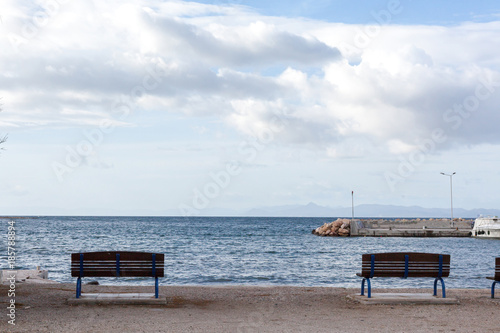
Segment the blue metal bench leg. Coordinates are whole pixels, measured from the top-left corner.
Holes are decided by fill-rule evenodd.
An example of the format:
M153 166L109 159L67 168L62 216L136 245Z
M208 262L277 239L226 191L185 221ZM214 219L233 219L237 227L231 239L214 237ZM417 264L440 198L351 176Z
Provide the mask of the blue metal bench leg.
M81 277L78 277L77 281L76 292L76 298L79 298L81 295Z
M363 278L362 282L361 291L361 296L364 296L364 287L365 281L367 282L368 290L368 298L371 298L371 282L369 278Z
M500 282L500 281L495 281L492 283L491 292L491 298L494 298L495 290L495 286L497 282Z
M158 298L159 297L158 293L159 295L158 288L158 277L155 277L155 298Z
M80 253L79 258L79 276L77 280L77 285L76 298L79 298L81 295L81 277L84 276L83 270L84 264L84 254L82 253Z
M445 298L446 298L446 295L445 284L442 278L436 278L434 282L434 296L437 296L437 282L440 281L442 286L442 297Z

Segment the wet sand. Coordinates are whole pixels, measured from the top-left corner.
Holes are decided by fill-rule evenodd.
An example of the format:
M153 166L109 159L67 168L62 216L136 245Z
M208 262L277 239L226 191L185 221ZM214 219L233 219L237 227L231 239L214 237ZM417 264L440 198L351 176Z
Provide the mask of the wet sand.
M75 296L75 284L16 284L16 326L8 325L8 286L0 285L0 299L4 313L1 317L0 332L207 332L427 332L500 332L500 299L490 299L490 289L447 289L447 296L459 298L460 305L362 305L351 300L346 296L359 293L359 289L318 287L230 286L219 287L187 286L160 286L160 293L167 296L167 305L68 305L67 299ZM83 285L83 293L110 292L135 292L148 293L153 292L154 287L104 286ZM431 289L377 289L376 292L413 292L432 293Z

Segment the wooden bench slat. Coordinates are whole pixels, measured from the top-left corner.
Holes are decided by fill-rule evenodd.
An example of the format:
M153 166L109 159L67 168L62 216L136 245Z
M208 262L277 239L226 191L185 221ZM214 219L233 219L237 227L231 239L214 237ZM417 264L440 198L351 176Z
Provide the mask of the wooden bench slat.
M120 267L120 271L129 271L146 272L151 275L152 273L152 268L145 269L141 268L131 267ZM105 267L97 267L93 268L84 268L84 272L88 273L98 271L115 271L116 273L116 267L109 268ZM79 268L75 268L71 271L80 272ZM156 270L161 270L163 269L156 268Z
M84 261L83 266L85 269L89 269L103 267L101 268L110 267L114 267L116 266L116 262L112 263L97 263ZM150 268L152 267L152 263L125 263L120 261L120 267L128 268L126 267L135 268L133 267L140 268ZM73 268L80 268L80 264L78 261L78 263L74 263L70 266ZM164 267L164 264L159 263L155 263L155 267Z
M114 267L84 267L84 272L91 273L89 272L100 271L105 271L107 270L112 271L116 271L116 267L112 266ZM141 267L120 267L120 271L143 271L152 274L152 267L145 269ZM78 268L72 268L71 271L78 272L81 270ZM162 267L157 267L154 269L160 271L165 269Z
M121 260L138 260L151 259L152 253L148 252L121 251L101 251L99 252L84 252L85 257L91 260L111 260L113 255L120 253ZM72 260L79 260L79 253L72 253L71 256ZM157 253L157 261L159 256L164 257L165 254Z
M123 271L125 272L120 272L120 276L118 277L164 277L162 276L152 276L151 272L147 273L148 272L137 272ZM96 271L96 274L87 274L87 272L84 272L84 276L82 277L117 277L116 275L116 271ZM77 277L80 275L78 274L77 274L73 277Z

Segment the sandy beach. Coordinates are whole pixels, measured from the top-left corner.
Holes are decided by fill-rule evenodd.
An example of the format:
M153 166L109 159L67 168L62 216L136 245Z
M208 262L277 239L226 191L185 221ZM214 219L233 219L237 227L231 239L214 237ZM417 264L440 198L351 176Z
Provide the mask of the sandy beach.
M491 299L489 289L448 289L448 297L457 297L461 304L449 305L365 305L357 303L346 296L359 293L359 289L318 287L232 286L215 287L193 286L160 286L160 293L167 296L167 305L69 305L67 299L74 296L75 284L17 284L16 289L16 326L8 325L8 286L0 286L0 297L5 314L0 324L0 332L207 332L421 332L498 332L500 328L500 299ZM98 286L84 285L84 293L107 292L151 292L151 288L143 286ZM431 293L430 289L407 289L403 290L387 289L378 289L377 292L414 292Z

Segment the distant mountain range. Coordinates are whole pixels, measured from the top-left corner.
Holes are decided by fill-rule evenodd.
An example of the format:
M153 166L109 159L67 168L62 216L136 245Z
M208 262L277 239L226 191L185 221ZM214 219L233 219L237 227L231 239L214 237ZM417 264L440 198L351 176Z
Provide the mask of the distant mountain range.
M352 214L351 207L338 207L336 208L324 206L320 206L314 203L310 203L306 205L288 205L282 206L264 207L252 209L242 215L247 216L291 217L351 217ZM354 207L354 217L385 217L390 218L401 217L440 218L450 218L450 208L425 208L418 206L400 206L390 205L364 204ZM474 209L468 210L460 208L454 208L453 213L453 217L475 218L481 215L495 215L500 216L500 209Z
M305 205L289 205L260 207L248 210L234 210L222 208L209 208L198 211L194 216L241 216L274 217L351 217L351 207L339 207L321 206L311 202ZM418 206L404 206L369 204L363 204L354 207L354 217L362 218L371 217L376 218L380 217L395 218L450 218L450 208L426 208ZM93 211L92 215L99 216L182 216L182 211L178 209L159 210L155 211L147 210L125 209L115 210L111 211L108 209L102 211L98 210ZM458 208L454 208L454 217L475 218L480 215L493 215L500 216L500 209L473 209L469 210ZM62 211L54 208L54 210L41 210L37 215L87 215L83 213L71 211ZM59 214L54 214L55 210Z

